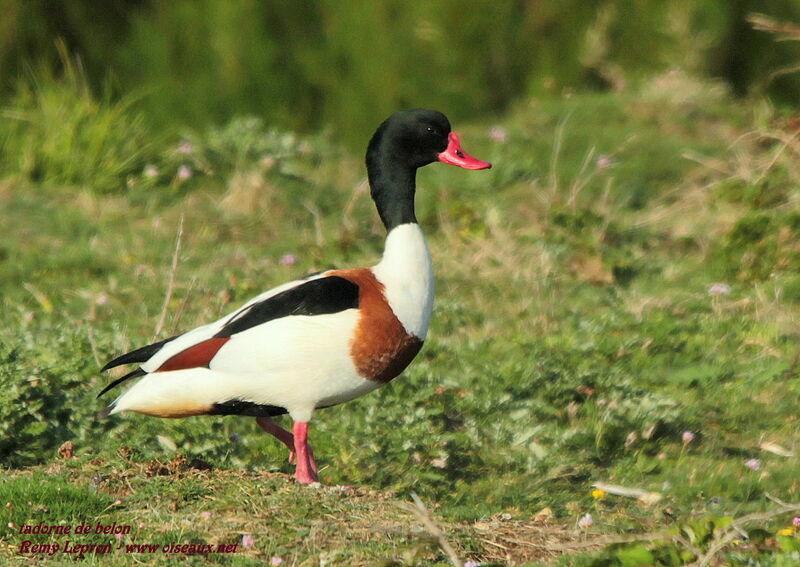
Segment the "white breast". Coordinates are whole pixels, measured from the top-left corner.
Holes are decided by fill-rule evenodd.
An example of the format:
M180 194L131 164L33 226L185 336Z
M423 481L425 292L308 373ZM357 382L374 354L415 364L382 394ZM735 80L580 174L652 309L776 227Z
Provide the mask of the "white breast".
M388 234L382 259L373 269L375 276L385 286L385 295L393 311L407 332L421 339L425 338L429 325L433 305L434 289L434 279L430 254L421 228L415 223L407 223L396 227Z

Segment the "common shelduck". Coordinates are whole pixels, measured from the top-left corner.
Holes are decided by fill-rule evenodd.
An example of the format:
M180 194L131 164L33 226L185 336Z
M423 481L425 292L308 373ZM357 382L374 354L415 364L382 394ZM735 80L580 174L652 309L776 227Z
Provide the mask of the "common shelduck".
M299 484L318 482L317 466L308 443L308 423L315 409L330 407L366 394L400 374L420 351L428 329L433 304L434 280L429 250L414 213L416 169L436 161L472 170L491 168L491 164L466 155L445 114L435 111L421 109L395 112L381 124L369 142L366 159L371 195L388 233L381 261L372 268L335 269L309 275L266 291L227 316L184 333L135 350L110 361L102 370L135 362L141 366L111 383L97 397L129 379L142 378L103 410L103 416L129 410L157 417L184 417L204 414L255 416L259 425L289 448L291 461L296 460L295 479ZM270 418L287 412L293 420L293 433L282 428Z

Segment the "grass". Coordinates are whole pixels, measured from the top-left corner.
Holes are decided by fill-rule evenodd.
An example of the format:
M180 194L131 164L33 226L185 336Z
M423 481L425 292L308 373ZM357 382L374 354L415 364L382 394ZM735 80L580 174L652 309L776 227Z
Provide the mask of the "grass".
M496 164L490 172L472 173L434 165L419 172L418 215L430 241L437 275L437 301L429 338L420 356L402 377L364 398L316 414L310 432L325 484L359 488L315 490L294 486L284 450L246 418L162 420L133 415L99 420L96 394L109 379L96 373L108 358L152 339L171 282L163 337L192 327L233 309L254 294L301 274L334 266L372 265L380 256L383 232L366 191L362 161L323 137L303 139L243 118L217 130L167 139L148 163L114 188L59 178L32 179L12 170L0 187L0 223L11 227L0 244L0 418L0 455L8 469L0 486L0 525L87 520L136 526L131 543L234 544L251 535L255 545L230 554L137 557L146 565L209 561L234 565L262 564L275 555L290 565L445 565L449 559L417 517L398 504L418 494L461 558L493 564L580 566L703 563L783 565L792 562L800 547L790 525L798 495L797 339L800 257L797 252L798 140L793 116L760 103L733 101L720 86L669 73L633 93L588 95L522 104L496 124L456 125L468 152ZM597 482L645 491L645 499L592 491ZM17 561L21 535L2 527L3 554ZM85 563L129 565L131 556L120 550L109 556L86 554ZM184 227L176 269L171 267L181 217ZM38 561L58 565L62 555Z
M136 99L130 95L118 101L112 101L110 95L95 96L88 86L80 61L72 60L64 43L60 41L57 45L63 64L63 75L58 78L46 70L31 71L25 78L18 81L18 87L8 106L2 112L3 124L0 128L0 166L34 182L47 181L54 184L69 185L73 184L92 185L94 192L111 192L157 153L155 135L148 127L142 114L134 110Z

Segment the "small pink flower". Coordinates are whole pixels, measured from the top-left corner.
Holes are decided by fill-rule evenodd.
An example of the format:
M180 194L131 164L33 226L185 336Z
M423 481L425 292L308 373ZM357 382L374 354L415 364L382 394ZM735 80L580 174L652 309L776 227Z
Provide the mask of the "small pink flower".
M117 533L119 534L115 534L115 539L116 537L117 541L121 541L122 539L123 534L121 533Z
M283 559L282 558L277 556L273 556L272 558L271 556L271 565L273 565L277 566L282 564L283 563Z
M480 563L471 560L467 560L463 565L465 567L479 567L480 565Z
M206 520L210 519L212 515L211 512L207 511L204 511L200 513L200 517Z
M792 521L792 525L795 526L800 526L800 517L793 517Z
M292 266L296 264L297 260L296 255L289 253L282 256L279 260L279 265Z
M176 149L177 153L185 155L192 155L194 151L192 143L184 140L178 145Z
M158 177L159 173L159 168L152 164L149 164L144 167L143 172L143 176L150 179Z
M247 535L243 535L242 540L242 546L245 548L252 548L254 545L254 537L248 534Z
M591 515L587 513L579 519L577 524L580 529L586 530L593 525L593 519Z
M602 154L597 157L596 166L600 169L606 169L612 165L612 161L610 157L606 155Z
M508 136L507 130L500 126L494 126L490 128L488 135L489 135L490 139L504 144L507 140Z
M751 470L756 471L760 470L761 466L760 460L756 459L747 459L749 460L745 461L744 466Z
M692 442L695 438L695 434L692 432L688 430L687 430L683 432L682 436L682 440L684 445L687 445Z
M728 295L731 293L732 289L730 285L723 283L718 282L711 285L708 290L708 293L715 296Z
M177 171L177 178L181 181L186 181L192 177L193 173L190 167L186 165L181 165Z

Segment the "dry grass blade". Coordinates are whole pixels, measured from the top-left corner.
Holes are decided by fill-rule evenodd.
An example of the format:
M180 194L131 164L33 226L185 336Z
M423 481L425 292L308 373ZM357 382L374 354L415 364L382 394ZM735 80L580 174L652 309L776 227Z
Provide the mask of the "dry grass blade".
M642 542L651 542L665 540L669 539L674 536L667 532L653 532L633 535L629 536L603 536L586 540L554 544L549 544L543 547L551 551L559 551L557 552L571 551L596 547L603 547L615 544Z
M175 280L178 264L184 226L184 215L182 214L180 218L174 253L172 259L169 279L161 312L153 333L153 339L157 339L164 327L166 319L169 304L174 290Z
M413 500L413 505L408 503L399 503L398 505L405 510L413 514L421 522L428 533L435 538L441 548L445 553L455 567L463 567L463 563L459 558L455 550L447 539L444 533L435 522L430 513L421 500L415 493L410 493Z
M771 33L778 35L777 41L784 41L788 40L795 41L800 41L800 26L792 23L779 21L763 14L757 13L752 13L747 16L747 21L752 25L755 30Z
M181 320L185 311L190 298L195 286L197 282L197 278L193 277L189 284L188 289L184 298L173 319L172 326L172 334L176 334Z
M734 540L741 537L744 532L744 525L755 522L761 522L769 520L776 516L792 512L796 512L800 511L800 504L786 503L768 495L770 500L779 504L779 508L774 510L749 514L736 519L723 531L715 536L708 550L698 558L696 562L691 565L694 567L705 567L711 563L715 556Z
M796 456L795 452L787 449L779 444L769 441L762 441L758 444L758 448L763 451L768 452L775 455L786 458L791 458Z
M87 327L87 334L92 354L94 359L96 363L99 368L103 366L103 364L97 348L93 330L91 323L91 321Z
M597 482L591 486L610 494L624 497L635 498L646 504L654 504L661 500L662 496L660 493L648 491L640 488L628 487L601 482Z
M553 145L553 147L550 164L549 179L551 198L551 202L555 197L559 189L559 178L558 174L559 166L559 161L565 128L570 119L572 113L570 111L566 116L559 124L556 130Z
M325 243L322 225L322 214L318 206L309 200L305 200L303 204L306 209L310 212L314 220L315 242L317 246L322 247Z
M800 26L792 23L776 20L763 14L756 13L752 13L747 16L747 21L752 25L755 30L768 32L776 36L776 41L800 41ZM779 77L800 72L800 65L793 65L773 71L760 81L766 86Z

